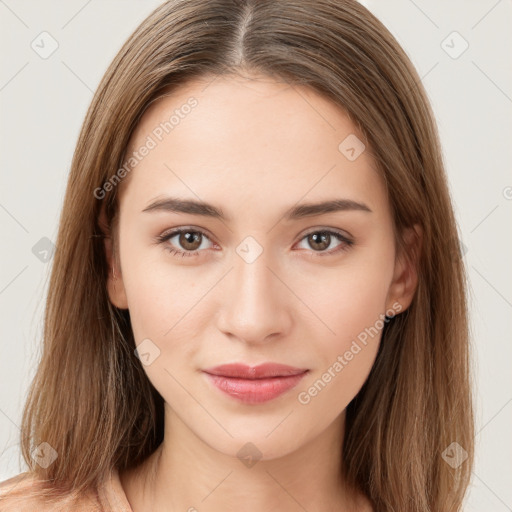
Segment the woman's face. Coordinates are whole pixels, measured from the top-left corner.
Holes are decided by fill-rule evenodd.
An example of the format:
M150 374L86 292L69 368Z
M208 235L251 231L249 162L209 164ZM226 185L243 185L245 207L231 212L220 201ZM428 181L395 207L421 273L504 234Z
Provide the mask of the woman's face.
M384 184L356 127L340 108L308 89L290 86L267 78L218 77L212 81L191 82L151 105L136 128L127 154L133 167L121 185L117 279L109 278L109 295L116 306L129 309L135 339L147 376L166 402L166 411L210 447L233 456L248 442L256 446L264 460L287 454L334 427L339 431L345 409L367 378L377 353L385 317L401 312L411 303L410 273L396 256L391 213ZM204 370L234 362L253 367L267 362L288 365L306 372L295 378L285 377L256 381L212 378ZM189 204L182 212L170 198ZM336 207L318 208L311 206L329 201ZM221 391L213 381L226 385L232 393ZM185 233L171 234L181 228Z

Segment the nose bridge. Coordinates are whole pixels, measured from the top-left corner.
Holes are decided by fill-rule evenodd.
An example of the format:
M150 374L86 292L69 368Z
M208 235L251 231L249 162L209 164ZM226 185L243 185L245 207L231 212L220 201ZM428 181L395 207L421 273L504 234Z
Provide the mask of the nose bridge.
M233 258L233 267L227 288L228 297L223 302L219 326L221 330L247 342L265 342L270 335L280 333L287 329L288 309L282 283L274 274L275 270L271 270L272 264L267 257L267 251L252 237L247 237L239 245Z

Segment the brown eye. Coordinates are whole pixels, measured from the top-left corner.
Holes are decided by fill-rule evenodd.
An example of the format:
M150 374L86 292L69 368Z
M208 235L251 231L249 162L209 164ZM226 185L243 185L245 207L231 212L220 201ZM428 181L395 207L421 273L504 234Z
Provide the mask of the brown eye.
M193 231L184 231L180 233L178 238L179 246L186 250L193 251L197 250L200 247L202 239L202 233Z
M165 249L175 255L188 256L196 256L200 254L205 247L201 247L204 241L210 239L206 234L199 230L186 228L178 229L159 235L156 239L159 243L163 244Z
M315 233L308 235L307 234L308 242L313 249L322 251L329 247L331 239L330 235L327 233L318 232L320 233Z
M312 249L313 253L313 256L326 256L333 255L340 251L347 250L352 246L354 242L342 234L334 231L326 230L317 230L305 235L301 241L305 241L307 246L306 249ZM332 242L337 240L340 243L331 250L326 250L332 243Z

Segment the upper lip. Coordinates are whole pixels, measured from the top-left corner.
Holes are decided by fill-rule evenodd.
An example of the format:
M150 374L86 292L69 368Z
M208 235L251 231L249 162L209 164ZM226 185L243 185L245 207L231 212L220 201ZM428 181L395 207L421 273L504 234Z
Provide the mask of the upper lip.
M258 379L283 376L289 376L301 374L308 370L276 363L266 363L255 366L250 366L240 363L233 363L231 364L225 364L209 368L203 371L212 375L217 375L235 378L254 379Z

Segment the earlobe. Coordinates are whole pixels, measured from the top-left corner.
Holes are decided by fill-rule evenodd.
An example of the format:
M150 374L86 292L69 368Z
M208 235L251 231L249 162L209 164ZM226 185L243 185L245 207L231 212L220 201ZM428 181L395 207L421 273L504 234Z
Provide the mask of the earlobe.
M418 285L419 260L419 256L421 252L422 236L422 228L416 223L413 228L407 228L403 235L404 245L396 257L393 279L388 292L388 302L387 307L391 307L393 303L398 302L401 307L401 311L405 311L410 305L412 301Z
M107 279L107 289L110 300L113 305L120 309L128 309L128 305L123 280L121 276L117 274L116 266L112 266Z
M115 256L112 239L109 235L104 235L104 248L107 262L109 269L106 286L110 301L114 306L120 309L128 309L127 299L118 259Z

